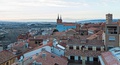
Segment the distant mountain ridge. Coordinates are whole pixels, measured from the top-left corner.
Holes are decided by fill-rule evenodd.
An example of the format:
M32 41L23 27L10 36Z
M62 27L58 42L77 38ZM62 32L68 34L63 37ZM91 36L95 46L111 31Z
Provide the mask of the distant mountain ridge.
M0 19L0 23L12 23L10 24L15 23L35 23L48 24L56 24L56 21L48 20L46 21L42 20L44 21L40 20L36 20L28 21L30 20L26 21L1 21ZM95 23L106 22L106 19L92 19L90 20L77 20L77 21L75 20L73 21L74 20L70 20L76 23ZM120 19L113 19L113 22L116 22Z
M86 20L78 21L78 23L95 23L106 22L106 19L93 19L91 20ZM113 22L116 22L120 19L113 19Z

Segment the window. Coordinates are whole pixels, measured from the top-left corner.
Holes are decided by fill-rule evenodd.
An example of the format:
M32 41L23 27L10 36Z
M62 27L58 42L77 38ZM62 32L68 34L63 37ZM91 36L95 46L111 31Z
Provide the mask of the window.
M98 61L98 59L99 58L95 57L94 56L93 61Z
M115 41L115 36L109 36L109 41Z
M117 26L107 26L107 33L110 34L117 34Z
M87 57L87 61L89 61L89 57Z
M37 41L35 41L35 44L37 44Z
M54 65L60 65L56 63L55 63Z
M101 51L101 48L99 47L96 48L97 51Z
M7 62L6 65L9 65L9 62Z
M88 50L92 50L92 47L90 46L89 45Z
M69 49L73 49L73 46L70 46Z
M82 57L78 56L78 60L81 60L81 58Z
M76 49L79 50L79 46L77 46Z
M70 60L74 60L75 59L74 56L70 56Z

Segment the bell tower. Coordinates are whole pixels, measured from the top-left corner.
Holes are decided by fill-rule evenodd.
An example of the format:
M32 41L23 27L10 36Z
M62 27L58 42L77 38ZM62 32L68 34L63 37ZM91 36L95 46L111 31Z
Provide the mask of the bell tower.
M112 14L106 14L106 19L105 32L105 42L106 50L108 50L114 47L119 47L120 46L119 41L119 25L117 24L112 24Z
M59 13L57 19L57 24L62 24L62 17L60 15L59 17Z

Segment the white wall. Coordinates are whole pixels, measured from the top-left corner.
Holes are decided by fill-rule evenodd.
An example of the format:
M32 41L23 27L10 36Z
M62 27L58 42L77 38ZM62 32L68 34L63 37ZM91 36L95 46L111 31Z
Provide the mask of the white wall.
M40 53L42 49L43 48L45 48L45 50L51 53L51 47L49 46L44 46L44 47L37 49L30 52L24 54L24 59L26 57L30 57L35 54L38 53Z
M105 33L103 33L102 36L102 40L104 40L104 44L106 40L105 37Z
M60 49L54 47L53 49L53 53L54 53L59 56L64 56L64 50Z

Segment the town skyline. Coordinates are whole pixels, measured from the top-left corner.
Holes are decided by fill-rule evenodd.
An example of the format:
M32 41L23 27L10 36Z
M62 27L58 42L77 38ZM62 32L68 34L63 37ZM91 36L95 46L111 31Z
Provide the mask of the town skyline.
M75 1L69 0L16 0L18 1L14 0L9 1L7 0L1 0L0 3L0 20L21 20L28 19L26 20L33 19L56 19L58 14L60 14L61 15L63 19L78 19L82 20L87 19L100 19L104 18L105 20L105 15L103 15L107 13L111 13L113 14L115 19L119 19L120 17L119 18L120 12L119 14L120 9L116 6L120 6L119 2L120 2L119 0L96 0L98 1L92 0L93 1L85 0L73 0Z

